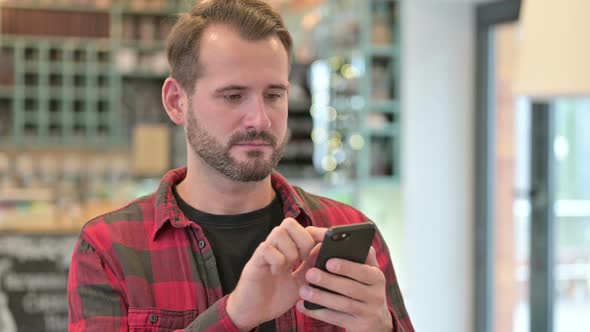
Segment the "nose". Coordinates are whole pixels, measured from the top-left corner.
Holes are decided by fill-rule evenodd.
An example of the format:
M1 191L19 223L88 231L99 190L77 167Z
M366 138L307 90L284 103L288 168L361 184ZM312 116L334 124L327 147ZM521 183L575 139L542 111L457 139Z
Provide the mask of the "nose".
M254 98L250 105L247 106L246 113L243 120L244 122L245 129L248 130L263 131L268 130L271 126L271 121L268 115L268 108L265 102L263 97L257 97L259 98Z

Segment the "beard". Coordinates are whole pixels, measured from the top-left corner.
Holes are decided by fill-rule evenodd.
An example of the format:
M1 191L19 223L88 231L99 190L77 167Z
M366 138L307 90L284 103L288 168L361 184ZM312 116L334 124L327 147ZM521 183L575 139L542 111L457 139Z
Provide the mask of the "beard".
M199 123L193 113L193 109L189 109L187 120L187 124L185 130L187 141L194 153L200 157L207 164L231 180L242 182L254 182L260 181L269 176L280 160L283 154L284 148L288 140L288 132L281 142L277 142L276 136L264 131L253 131L239 132L231 135L226 145L224 145L208 133ZM272 149L272 153L268 159L264 158L265 153L259 150L249 151L246 153L247 157L247 161L239 161L229 155L231 148L235 145L254 140L259 140L269 144Z

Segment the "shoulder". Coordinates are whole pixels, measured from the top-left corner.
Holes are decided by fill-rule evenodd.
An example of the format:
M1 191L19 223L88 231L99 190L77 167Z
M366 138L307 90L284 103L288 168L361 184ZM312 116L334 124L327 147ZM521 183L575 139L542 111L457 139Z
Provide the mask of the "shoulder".
M308 213L314 226L325 227L329 227L338 225L351 224L370 221L361 211L349 205L330 198L310 193L297 186L293 186L294 190L300 198L304 206L305 211Z
M147 233L147 228L153 227L155 211L155 194L151 194L137 199L120 208L98 216L89 221L82 227L81 234L81 238L87 242L97 250L106 249L112 247L113 242L124 243L133 241L129 238L140 236Z

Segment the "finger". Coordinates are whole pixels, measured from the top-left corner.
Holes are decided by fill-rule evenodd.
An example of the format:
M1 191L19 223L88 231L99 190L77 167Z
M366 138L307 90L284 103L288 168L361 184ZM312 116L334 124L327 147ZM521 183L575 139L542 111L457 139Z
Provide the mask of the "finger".
M296 245L285 228L281 226L278 226L273 229L267 238L265 242L271 244L281 253L285 256L286 260L284 263L286 269L287 267L291 268L293 264L299 257L298 250Z
M314 246L315 242L313 238L309 233L304 230L306 229L293 218L287 218L281 223L281 227L284 227L294 242L299 252L299 256L302 260L307 257Z
M317 243L310 252L308 258L313 264L316 261L320 251L322 244L323 243Z
M280 252L272 245L266 242L262 242L257 248L254 253L250 261L255 267L262 268L270 268L272 273L276 275L279 270L277 267L283 266L285 264L286 260L285 256Z
M321 243L317 243L310 252L308 256L305 260L304 262L310 266L314 266L316 263L321 247Z
M373 246L371 246L366 260L366 264L372 266L379 268L379 264L377 260L376 253L376 251Z
M314 266L317 260L321 246L321 243L319 243L315 245L308 255L302 262L310 266Z
M354 262L343 259L333 258L326 263L326 267L329 272L350 278L359 282L369 285L373 285L385 283L385 278L383 272L378 267Z
M303 301L297 301L296 307L298 311L307 316L342 328L349 329L355 326L355 321L356 317L348 314L328 309L309 310L304 307Z
M323 241L324 237L325 234L328 229L326 228L322 228L313 226L309 226L304 229L311 235L315 242L319 242Z
M329 309L356 316L361 315L363 311L367 306L366 304L355 299L350 298L340 294L333 293L306 285L299 288L299 295L302 299L322 306Z
M307 281L311 284L322 287L364 303L368 303L372 301L373 293L371 287L367 285L348 278L329 273L316 268L313 268L308 270L305 276Z
M297 269L295 273L296 278L297 277L301 284L305 283L305 275L308 270L315 265L315 263L321 247L321 243L317 243L310 252L308 256Z

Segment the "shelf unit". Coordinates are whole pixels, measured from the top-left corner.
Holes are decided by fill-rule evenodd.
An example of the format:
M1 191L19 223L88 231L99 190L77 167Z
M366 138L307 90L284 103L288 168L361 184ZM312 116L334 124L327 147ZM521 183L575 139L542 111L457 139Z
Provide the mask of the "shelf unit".
M52 190L48 189L39 190L15 189L5 189L0 190L0 206L2 209L0 216L0 229L5 230L18 225L19 229L33 229L36 227L46 227L51 226L58 213L57 208L54 203L54 194Z
M144 116L144 109L136 107L143 95L134 93L138 81L152 82L149 94L159 93L161 83L168 73L163 41L174 23L175 14L185 9L185 2L178 0L132 0L124 1L102 0L64 0L51 2L42 0L4 0L0 5L0 128L0 147L29 147L82 146L105 147L129 145L133 123L128 119L157 122L165 121L164 117Z
M315 141L318 149L314 161L316 168L322 169L332 182L346 182L346 178L359 185L368 184L398 183L400 174L400 81L400 61L399 0L373 0L365 1L343 0L331 0L326 3L324 19L319 30L319 39L328 41L318 51L322 60L316 66L314 79L322 80L324 75L326 83L316 87L313 113L317 126Z
M294 62L291 67L290 80L290 92L288 110L288 128L290 132L290 140L286 147L282 158L276 169L283 175L289 179L304 179L319 178L319 173L313 168L313 159L314 147L311 139L311 135L313 128L313 122L309 112L311 105L311 97L307 81L309 65Z
M130 145L134 125L141 123L170 123L161 106L160 96L161 85L168 73L164 41L175 21L176 14L186 10L191 1L179 0L6 0L0 2L0 137L0 147L42 147L51 148L57 146L109 148ZM304 103L297 101L289 105L290 114L289 125L293 129L292 138L278 169L293 178L317 175L312 165L313 145L310 138L312 123L309 114L309 97ZM175 167L184 163L185 151L176 147L183 145L184 137L182 128L172 128L172 160ZM85 31L81 36L72 36L72 31ZM42 22L47 19L54 22L50 25L45 23L33 24L37 21Z
M2 98L10 113L12 128L8 128L6 143L15 145L72 144L81 139L88 144L114 144L119 134L117 116L119 94L118 83L120 79L111 62L112 52L106 43L100 40L65 41L29 38L25 39L3 36L0 46L4 57L11 59L13 71L11 72L13 85L2 85Z

